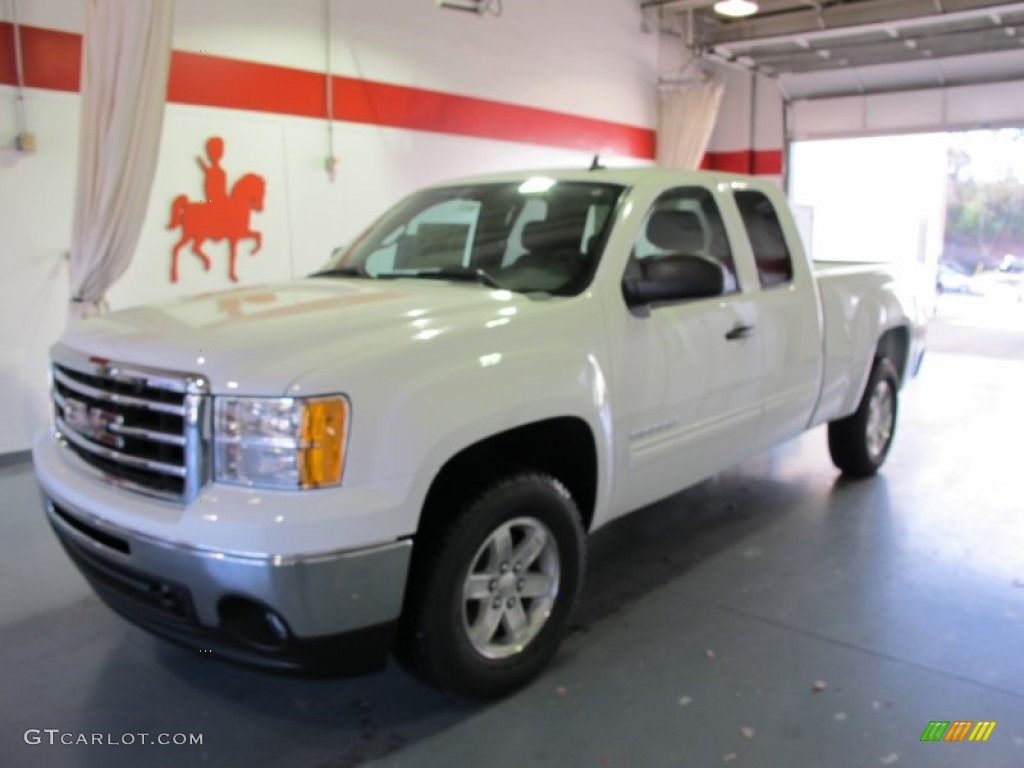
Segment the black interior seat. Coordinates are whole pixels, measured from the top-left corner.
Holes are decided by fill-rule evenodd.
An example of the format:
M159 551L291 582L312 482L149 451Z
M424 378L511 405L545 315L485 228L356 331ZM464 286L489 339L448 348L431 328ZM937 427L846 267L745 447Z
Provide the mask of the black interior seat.
M660 210L652 213L646 226L646 236L649 242L659 249L673 253L703 255L706 247L705 232L699 217L693 211L667 210Z

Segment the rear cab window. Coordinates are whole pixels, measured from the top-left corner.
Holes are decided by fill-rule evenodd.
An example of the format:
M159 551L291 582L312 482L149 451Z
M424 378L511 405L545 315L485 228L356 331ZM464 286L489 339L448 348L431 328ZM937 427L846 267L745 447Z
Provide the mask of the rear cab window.
M766 288L788 284L792 282L794 272L792 259L776 209L769 198L761 192L754 190L735 190L734 195L754 257L761 287Z

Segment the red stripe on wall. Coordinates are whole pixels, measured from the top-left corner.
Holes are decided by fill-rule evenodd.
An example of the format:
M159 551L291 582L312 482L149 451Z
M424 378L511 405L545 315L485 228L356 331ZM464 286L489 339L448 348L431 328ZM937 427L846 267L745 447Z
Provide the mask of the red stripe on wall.
M653 159L655 148L655 132L645 128L501 102L373 81L335 76L332 80L335 118L343 121L536 144ZM239 109L309 117L323 117L327 113L323 73L178 51L172 54L167 100L175 103ZM79 88L82 39L80 35L22 25L21 30L26 86L74 92ZM0 84L15 84L13 33L11 24L0 22Z
M14 55L13 33L13 29L11 24L4 22L0 22L0 84L14 84L16 81L16 75Z
M326 113L324 75L312 72L200 54L175 51L172 55L167 98L174 103L247 110L310 117L323 117Z
M655 150L655 133L650 129L495 101L336 75L332 80L335 118L342 121L527 143L653 159ZM167 99L174 103L247 110L316 118L325 116L324 76L317 72L178 51L173 52ZM25 82L30 87L72 92L79 91L82 35L22 25L21 34ZM782 175L784 155L780 149L730 152L707 152L701 164L702 169L761 175ZM0 21L0 84L16 84L12 24Z
M710 170L757 175L783 175L783 150L743 150L730 152L709 152L705 154L700 167L704 170Z
M552 146L653 159L655 150L655 132L649 129L506 103L407 87L341 77L333 80L336 118L349 121Z
M76 92L79 88L79 79L82 36L77 34L21 25L21 45L25 84L30 87ZM13 85L17 83L13 27L10 23L0 21L0 84Z

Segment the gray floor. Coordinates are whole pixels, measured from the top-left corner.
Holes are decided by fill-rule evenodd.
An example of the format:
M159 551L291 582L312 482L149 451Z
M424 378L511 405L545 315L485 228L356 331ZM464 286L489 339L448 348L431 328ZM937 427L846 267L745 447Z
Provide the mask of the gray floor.
M305 681L267 676L165 645L121 621L92 596L44 526L29 466L0 467L0 586L0 766L438 766L619 766L634 767L739 765L778 768L878 766L1024 766L1024 449L1024 357L1023 330L970 339L973 355L960 354L965 321L954 316L935 328L935 348L920 377L904 394L898 440L882 476L862 483L844 483L829 465L821 429L604 530L593 538L589 580L576 627L551 668L534 685L507 700L486 706L460 705L416 683L393 665L382 675L346 681ZM127 741L123 734L202 734L202 746L67 745L25 744L26 729L52 729ZM920 743L930 720L997 720L988 743Z

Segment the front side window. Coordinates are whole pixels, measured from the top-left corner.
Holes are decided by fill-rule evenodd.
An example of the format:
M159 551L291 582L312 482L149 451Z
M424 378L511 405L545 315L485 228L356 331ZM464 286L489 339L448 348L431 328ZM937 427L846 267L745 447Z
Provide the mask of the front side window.
M412 196L393 208L320 273L379 278L416 278L469 279L512 291L573 295L584 290L592 278L623 187L619 185L581 182L562 182L540 177L513 183L497 183L429 189Z
M676 255L701 256L716 261L722 268L725 294L734 293L738 290L733 259L728 239L718 206L710 190L703 187L681 187L670 190L658 198L652 207L634 245L632 255L634 263Z

